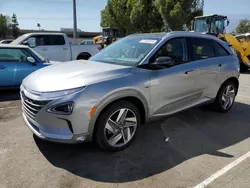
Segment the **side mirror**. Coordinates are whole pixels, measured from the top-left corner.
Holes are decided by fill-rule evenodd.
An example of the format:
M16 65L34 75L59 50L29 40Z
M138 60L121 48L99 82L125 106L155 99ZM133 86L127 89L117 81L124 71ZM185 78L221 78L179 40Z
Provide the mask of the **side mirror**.
M34 58L32 57L27 57L27 61L32 64L35 64L36 62Z
M154 65L163 65L169 67L173 66L174 64L173 59L171 57L165 56L161 56L160 58L159 56L153 64Z
M31 37L27 40L27 45L28 43L29 47L33 48L37 46L36 44L36 40L35 37Z
M227 18L227 26L228 26L230 22Z
M28 41L24 41L22 44L22 45L29 46Z

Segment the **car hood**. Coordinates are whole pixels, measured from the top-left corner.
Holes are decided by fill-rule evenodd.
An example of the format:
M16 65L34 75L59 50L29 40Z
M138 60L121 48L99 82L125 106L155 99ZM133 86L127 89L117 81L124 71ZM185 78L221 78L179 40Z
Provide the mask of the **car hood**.
M54 65L59 63L63 63L64 62L54 61L50 61L42 64L49 66L50 65Z
M38 70L32 73L24 79L22 85L26 88L34 91L43 92L63 90L68 89L80 87L89 85L89 84L98 82L116 77L121 76L127 73L132 67L111 64L105 63L97 62L82 60L78 60L76 61L72 61L54 64Z

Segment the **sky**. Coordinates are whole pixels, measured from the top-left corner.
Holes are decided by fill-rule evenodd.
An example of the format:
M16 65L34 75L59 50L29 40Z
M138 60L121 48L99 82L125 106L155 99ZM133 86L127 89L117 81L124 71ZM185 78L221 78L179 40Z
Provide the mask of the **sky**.
M73 17L72 0L0 0L0 13L7 15L12 15L14 12L17 16L18 20L21 29L37 29L37 23L40 23L42 29L53 30L60 30L60 28L73 28ZM230 32L236 27L240 19L245 18L250 19L250 0L205 0L204 10L204 14L214 14L214 13L227 15L230 20L229 26L227 30ZM107 0L76 0L77 6L77 22L78 28L84 31L90 31L94 32L101 31L100 22L100 12L106 4Z

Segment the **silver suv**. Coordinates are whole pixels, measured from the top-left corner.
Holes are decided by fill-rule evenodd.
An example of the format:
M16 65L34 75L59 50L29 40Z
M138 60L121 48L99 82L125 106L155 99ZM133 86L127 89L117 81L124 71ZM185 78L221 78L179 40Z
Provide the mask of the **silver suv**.
M33 133L42 139L59 142L73 143L94 140L102 149L114 151L122 149L129 145L134 140L139 126L154 117L169 115L200 104L210 102L215 109L221 112L227 112L233 105L239 84L239 61L230 49L229 45L218 39L209 35L187 32L170 32L172 33L142 34L131 35L121 39L104 49L89 60L74 61L50 66L39 70L33 73L24 80L21 86L21 92L23 115L24 120Z

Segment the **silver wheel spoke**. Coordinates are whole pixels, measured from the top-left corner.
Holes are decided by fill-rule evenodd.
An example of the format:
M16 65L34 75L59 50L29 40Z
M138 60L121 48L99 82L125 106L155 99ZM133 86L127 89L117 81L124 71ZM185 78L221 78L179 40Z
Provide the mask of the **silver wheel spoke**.
M106 122L106 127L109 131L113 133L117 132L118 129L119 131L119 127L117 123L110 119L109 119L107 123Z
M231 86L229 85L226 90L226 94L227 96L231 88Z
M230 107L233 103L234 97L229 97L230 103Z
M136 117L128 117L130 118L126 118L125 120L131 122L135 122L136 123L137 122Z
M118 134L114 134L109 140L110 144L115 145L116 145L117 142L122 138L122 134L120 133L116 133Z
M234 90L232 90L228 93L228 97L234 97L235 95L235 94Z
M125 121L124 128L133 127L135 127L137 125L136 122L129 121Z
M224 94L223 93L222 99L225 103L226 102L227 96Z
M127 115L128 109L121 109L119 113L116 121L120 123L123 123L125 120Z
M128 142L131 138L131 135L130 128L126 128L127 136L127 137Z
M124 132L124 130L121 130L121 133L125 144L127 142L126 139Z
M227 107L229 103L229 99L227 99L224 104L223 106L225 110L226 108L227 110Z

